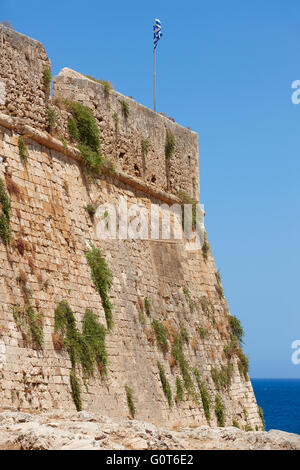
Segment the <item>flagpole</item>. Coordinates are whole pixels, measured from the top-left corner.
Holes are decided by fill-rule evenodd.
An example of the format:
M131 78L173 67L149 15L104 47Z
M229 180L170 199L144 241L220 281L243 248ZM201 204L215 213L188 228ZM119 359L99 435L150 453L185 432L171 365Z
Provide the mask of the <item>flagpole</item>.
M156 112L156 60L155 47L153 51L154 57L154 112Z

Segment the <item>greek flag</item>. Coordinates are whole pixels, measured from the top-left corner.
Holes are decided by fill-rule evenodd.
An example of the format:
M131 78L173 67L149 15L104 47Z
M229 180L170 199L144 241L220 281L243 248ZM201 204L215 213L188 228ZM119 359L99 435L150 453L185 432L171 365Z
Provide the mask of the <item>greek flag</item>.
M161 27L161 23L159 19L155 19L153 24L154 36L154 49L156 49L157 43L162 36Z

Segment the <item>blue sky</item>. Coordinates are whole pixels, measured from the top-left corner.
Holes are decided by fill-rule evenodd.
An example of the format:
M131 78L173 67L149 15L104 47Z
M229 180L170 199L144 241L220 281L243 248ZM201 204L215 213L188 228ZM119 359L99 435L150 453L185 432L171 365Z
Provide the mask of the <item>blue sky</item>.
M300 377L300 366L291 365L291 343L300 337L299 304L299 257L300 203L299 189L300 171L300 107L291 103L291 82L300 78L300 4L298 0L227 0L142 2L129 0L109 2L90 1L30 1L0 0L0 20L8 19L17 30L42 41L52 62L54 75L65 66L95 77L110 80L119 91L152 108L152 20L157 16L163 23L163 36L158 46L158 85L157 108L199 133L201 201L206 207L206 226L217 265L221 272L225 292L232 313L241 319L246 332L245 349L251 361L251 377Z

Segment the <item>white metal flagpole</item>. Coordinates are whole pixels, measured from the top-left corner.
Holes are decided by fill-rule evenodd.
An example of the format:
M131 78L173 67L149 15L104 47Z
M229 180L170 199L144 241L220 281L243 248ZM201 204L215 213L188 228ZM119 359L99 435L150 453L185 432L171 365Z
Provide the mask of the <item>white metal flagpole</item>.
M154 110L156 113L156 51L155 47L153 51L154 57Z
M156 113L156 48L158 40L160 39L162 35L161 30L161 24L160 20L156 19L155 18L153 26L154 36L153 47L154 47L153 51L154 61L154 110Z

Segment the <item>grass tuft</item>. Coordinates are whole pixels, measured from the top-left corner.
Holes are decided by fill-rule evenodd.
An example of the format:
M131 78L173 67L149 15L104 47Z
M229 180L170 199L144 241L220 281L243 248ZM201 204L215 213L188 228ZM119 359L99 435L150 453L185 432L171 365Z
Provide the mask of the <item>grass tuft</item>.
M5 245L9 245L11 240L10 216L11 204L10 199L7 193L3 180L0 177L0 206L1 210L0 217L0 237Z
M218 425L218 426L223 427L225 426L225 406L222 401L219 395L217 395L215 399L215 414L217 419Z
M91 271L91 276L94 283L95 287L101 298L102 304L105 314L107 325L108 330L112 329L113 326L112 305L109 299L108 293L112 285L113 280L113 276L102 254L101 250L97 248L92 244L91 247L87 254L85 255L89 266Z
M176 145L174 136L170 130L167 130L166 134L165 149L165 155L167 159L170 159L171 157L174 153Z
M167 378L166 377L164 369L162 365L158 362L157 361L157 365L159 370L160 379L162 384L163 391L167 399L170 408L172 405L172 394L170 385Z
M134 418L136 413L136 409L134 403L133 393L132 389L128 386L126 386L125 389L126 390L127 402L130 414L132 418Z
M51 84L52 78L51 70L50 66L44 66L43 71L43 80L44 86L48 89L49 89Z
M159 321L155 319L152 321L152 325L154 329L156 336L157 344L159 349L165 354L169 349L168 341L167 336L167 331L163 323L159 322Z
M123 100L121 103L122 107L122 111L125 118L126 119L128 119L129 115L130 115L129 104L125 101Z
M21 135L18 140L18 146L20 159L24 162L26 162L28 158L28 148L23 137Z

